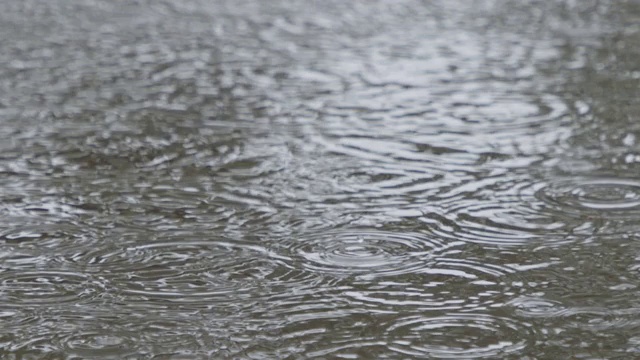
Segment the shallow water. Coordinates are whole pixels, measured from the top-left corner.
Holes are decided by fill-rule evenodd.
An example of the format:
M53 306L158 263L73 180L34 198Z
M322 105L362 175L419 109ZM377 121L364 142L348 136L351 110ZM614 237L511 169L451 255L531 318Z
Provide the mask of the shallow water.
M638 141L640 134L640 8L635 1L349 1L134 1L29 1L0 3L0 174L0 355L3 359L58 358L400 359L405 358L604 359L640 357L640 175Z

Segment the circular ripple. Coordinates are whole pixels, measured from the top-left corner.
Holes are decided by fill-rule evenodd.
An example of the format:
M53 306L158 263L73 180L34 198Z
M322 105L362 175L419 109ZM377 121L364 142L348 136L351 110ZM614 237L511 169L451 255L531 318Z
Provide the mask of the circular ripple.
M65 339L65 352L71 354L79 355L85 357L112 357L112 358L129 356L133 355L132 347L134 346L134 342L130 339L121 335L117 335L96 331L94 332L85 332L80 334L76 334Z
M456 187L443 192L440 196L439 207L429 211L426 207L420 220L429 225L429 229L435 237L453 239L479 244L502 246L518 246L536 242L555 245L575 241L578 237L592 234L593 226L582 219L571 216L567 217L561 212L551 210L546 202L539 199L537 195L544 187L544 183L532 179L530 175L513 173L506 174L502 173L495 176L462 183Z
M390 349L408 356L458 359L463 358L483 358L490 357L501 358L508 354L516 352L527 346L527 338L531 338L527 325L517 323L513 320L482 314L449 314L449 315L434 317L412 316L401 319L387 329L386 334L390 340Z
M520 296L508 302L508 304L516 309L515 311L517 315L530 318L552 318L560 316L565 309L559 302L546 299L541 297L527 296Z
M583 215L592 216L602 215L624 218L637 215L640 211L640 182L632 179L616 178L579 178L575 179L567 179L552 183L536 192L536 197L559 211L579 216Z
M103 286L85 274L65 271L6 271L0 274L0 282L2 290L1 295L4 303L19 307L24 306L57 304L83 301L100 293Z
M445 251L450 248L462 244L458 242L445 243L434 239L430 239L415 233L396 233L384 231L363 230L359 231L353 230L341 232L329 232L322 234L315 234L300 238L296 242L286 244L289 257L289 266L294 267L300 266L309 271L342 276L353 275L369 277L387 276L419 272L432 264L436 255Z
M97 256L92 270L101 272L115 288L117 296L132 306L164 306L168 303L175 303L199 307L215 307L219 312L229 311L233 313L254 305L254 294L265 291L265 279L275 271L275 263L269 259L265 249L259 246L241 242L207 241L174 241L166 240L123 248L119 251L105 252Z

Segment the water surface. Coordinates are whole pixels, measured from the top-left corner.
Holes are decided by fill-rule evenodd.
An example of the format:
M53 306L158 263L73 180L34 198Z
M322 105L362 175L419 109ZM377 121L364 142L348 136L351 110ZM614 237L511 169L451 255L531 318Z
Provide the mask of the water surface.
M640 7L633 1L347 1L46 1L25 1L0 4L0 200L0 357L8 359L48 358L391 359L421 358L586 359L637 358L640 351L640 227L640 154L637 143L640 135Z

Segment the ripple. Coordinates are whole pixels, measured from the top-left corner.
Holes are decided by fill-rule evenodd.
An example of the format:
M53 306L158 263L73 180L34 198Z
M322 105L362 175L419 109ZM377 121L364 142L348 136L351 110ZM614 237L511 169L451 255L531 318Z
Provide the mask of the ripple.
M506 171L502 169L492 169L494 176L486 176L478 180L464 181L456 185L444 188L430 207L423 207L423 215L420 220L429 225L429 231L436 237L495 246L519 246L535 243L543 243L547 246L556 246L576 241L592 234L595 224L589 219L567 214L542 196L549 189L544 181L531 176L528 170L515 169Z
M428 317L417 315L404 318L397 321L387 329L386 334L391 340L390 349L407 356L422 357L451 358L451 359L468 358L503 357L508 354L523 350L528 344L526 339L532 338L527 324L517 322L513 320L484 314L449 314L444 316Z
M568 108L560 97L549 94L540 95L514 92L512 84L477 82L457 83L439 83L439 90L431 91L423 87L387 86L375 93L369 88L351 90L334 102L323 103L323 108L318 110L323 121L318 123L311 140L331 152L372 162L393 164L402 161L407 165L422 166L425 170L442 167L440 161L444 156L454 160L446 165L455 167L457 155L465 154L498 153L505 155L518 155L545 152L558 140L569 136L570 132L566 118ZM388 69L384 73L398 75L396 69ZM460 85L466 90L460 92ZM430 126L423 126L427 120ZM391 121L395 126L389 127Z
M186 317L171 311L167 312L162 311L152 314L147 313L120 311L114 309L110 312L103 309L78 308L76 314L65 312L56 313L56 318L75 324L74 328L62 329L51 327L45 330L55 332L55 336L49 336L48 341L54 340L51 346L59 349L68 354L73 354L82 358L128 358L137 356L148 357L153 353L155 357L164 358L182 356L192 357L198 348L204 348L204 340L211 337L214 331L218 337L217 329L212 328L211 334L207 334L201 330L204 326L202 319ZM100 327L102 323L110 323L110 328ZM157 337L165 339L161 342L156 341ZM130 323L131 319L136 319L136 323ZM51 323L49 318L44 323ZM216 324L222 326L228 324Z
M332 231L321 234L311 234L292 241L285 242L288 266L295 268L301 267L309 271L339 276L346 276L353 275L365 278L372 278L382 276L389 276L419 272L433 264L436 255L460 244L459 242L442 242L436 239L430 239L416 233L397 233L379 230L353 230L349 231Z
M9 350L23 354L28 358L59 358L63 357L84 358L107 358L111 359L156 357L165 358L203 356L210 348L211 342L215 340L218 347L232 333L244 328L235 324L231 320L212 317L189 316L175 309L149 312L138 309L134 311L128 307L115 307L107 301L99 304L91 303L30 309L15 315L20 315L20 320L11 323L12 327L0 329L0 337L4 341L2 350ZM208 327L210 331L202 331ZM7 333L13 335L4 337ZM157 341L160 337L165 340Z
M103 253L94 257L93 270L102 273L112 284L117 295L132 306L136 304L157 305L163 306L169 303L177 303L199 307L215 307L217 311L224 311L229 308L233 311L252 306L254 300L252 294L256 292L265 291L265 278L275 272L275 265L267 259L267 251L262 247L244 242L206 241L177 241L165 240L152 243L138 245Z
M100 332L85 332L80 334L76 334L65 339L65 352L81 356L92 357L116 357L131 356L135 353L131 350L134 345L133 340L123 336Z
M309 317L304 321L296 324L289 322L273 331L281 341L274 341L272 346L279 346L287 352L308 358L397 358L400 354L401 358L448 358L452 359L471 358L502 358L519 351L530 345L532 336L529 324L502 317L476 313L447 313L430 317L418 314L397 316L382 312L375 313L364 311L358 312L352 311L330 318L323 317L315 318Z
M450 311L475 308L485 308L494 303L499 302L500 292L495 283L487 280L467 281L456 284L461 293L453 293L446 290L444 284L451 286L457 276L442 275L435 279L431 277L424 280L428 282L424 285L409 283L390 283L373 285L347 289L343 291L343 296L348 298L349 306L353 308L359 306L372 311L392 313L405 313L408 309L426 311Z
M461 210L457 214L454 210L446 216L430 213L420 219L430 225L430 230L435 236L468 242L496 246L522 246L534 241L543 241L548 244L558 245L567 242L572 241L572 237L560 231L564 224L554 222L550 223L538 222L539 218L534 218L527 224L527 213L518 213L519 208L515 205L511 210L496 208L490 204L471 206Z
M545 180L531 178L531 163L553 158L574 144L580 152L612 148L614 135L628 117L629 81L615 83L628 73L617 49L629 43L636 28L609 10L611 1L538 6L482 0L467 8L458 1L314 1L192 1L81 2L0 2L0 26L3 30L0 78L0 214L0 358L327 358L536 357L537 352L608 356L636 331L634 315L624 332L577 333L569 327L540 324L538 318L519 319L506 300L533 290L568 301L602 302L602 294L587 294L581 279L608 283L606 289L634 300L636 280L632 260L617 255L634 253L633 232L598 258L583 256L600 248L586 247L541 254L538 246L504 247L538 241L557 243L600 228L582 215L609 213L636 222L636 205L610 207L611 202L638 200L624 192L589 188L567 198L533 196ZM548 271L537 271L544 260L571 268L583 261L594 265L571 273L577 287ZM614 98L614 112L603 137L580 137L609 110L603 103ZM576 112L566 104L582 98L588 110ZM530 303L532 314L555 306ZM535 330L520 321L532 321L545 336L531 336ZM581 317L571 323L600 317L597 313ZM628 94L607 94L614 87Z
M509 305L516 309L516 314L522 316L530 318L550 318L559 316L562 311L565 310L561 303L540 297L534 296L521 296L509 301Z
M18 307L38 305L48 305L86 301L100 294L105 286L97 280L90 277L89 275L75 272L48 270L50 271L20 271L6 271L0 274L0 283L2 287L1 297L4 303Z
M38 222L32 219L22 219L19 226L13 226L6 230L0 233L0 241L4 242L7 247L19 248L22 251L29 251L35 256L44 256L49 257L55 254L59 254L69 252L77 252L78 249L95 247L97 242L100 238L100 233L95 229L72 222L60 221L53 223L44 223ZM5 254L10 263L17 252L14 252ZM0 254L0 257L5 258L6 257Z
M640 315L640 308L636 307L628 308L616 308L597 306L567 306L561 302L547 299L535 296L522 296L509 301L509 305L515 308L515 315L530 319L537 319L548 320L560 319L564 322L565 326L591 329L599 331L617 328L637 327L638 319Z
M640 212L640 181L630 179L601 177L603 178L579 178L565 179L550 183L536 193L536 197L549 205L555 210L575 216L601 216L614 217L620 219L635 219Z

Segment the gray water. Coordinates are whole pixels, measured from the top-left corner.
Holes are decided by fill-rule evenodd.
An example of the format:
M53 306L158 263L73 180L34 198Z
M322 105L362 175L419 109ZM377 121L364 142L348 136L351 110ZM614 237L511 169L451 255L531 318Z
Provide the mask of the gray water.
M505 0L387 1L169 0L109 1L28 0L0 2L0 343L1 359L113 358L317 359L640 359L640 4L634 0L527 1Z

